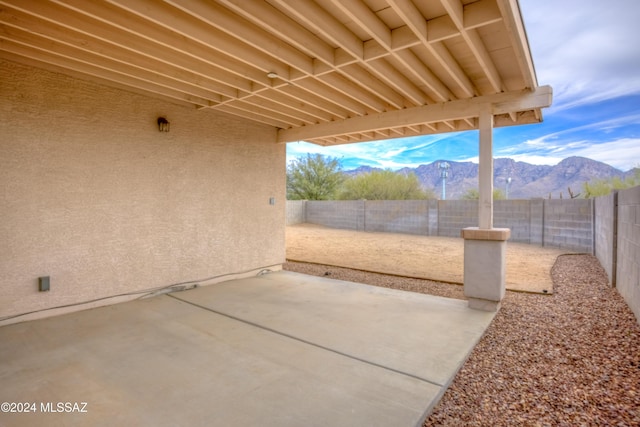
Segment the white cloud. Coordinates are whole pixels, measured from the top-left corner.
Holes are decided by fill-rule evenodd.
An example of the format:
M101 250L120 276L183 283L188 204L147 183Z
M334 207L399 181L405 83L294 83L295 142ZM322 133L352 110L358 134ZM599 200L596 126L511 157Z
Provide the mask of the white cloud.
M640 166L640 138L623 138L596 144L586 145L575 150L571 151L572 155L586 157L606 163L623 171L626 171Z
M423 137L400 138L379 141L330 146L325 147L304 142L287 143L287 162L304 155L310 154L320 154L341 159L345 169L349 169L364 165L386 169L399 169L405 167L415 167L430 162L426 152L432 150L431 155L438 151L432 149L439 142L456 136L450 133Z
M549 144L545 140L548 135L518 146L508 147L495 152L495 157L508 157L517 161L521 161L533 164L548 165L555 165L565 158L575 156L585 157L605 163L624 171L640 166L640 138L631 138L625 137L612 139L607 141L594 142L587 140L571 140L563 141L555 140Z
M554 109L558 110L626 95L640 93L640 50L635 46L639 35L638 26L640 19L640 3L636 0L519 0L540 85L549 83L554 89Z

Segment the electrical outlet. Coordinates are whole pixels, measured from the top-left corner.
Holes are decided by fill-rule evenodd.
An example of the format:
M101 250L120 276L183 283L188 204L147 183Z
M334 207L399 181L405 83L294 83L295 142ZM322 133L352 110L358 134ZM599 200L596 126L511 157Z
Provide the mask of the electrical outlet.
M50 277L48 276L38 277L39 287L39 291L41 292L45 292L50 290Z

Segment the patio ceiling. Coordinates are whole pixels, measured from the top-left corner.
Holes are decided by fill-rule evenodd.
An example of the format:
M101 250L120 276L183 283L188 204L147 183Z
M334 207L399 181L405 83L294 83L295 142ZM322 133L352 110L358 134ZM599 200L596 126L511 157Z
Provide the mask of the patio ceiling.
M0 0L0 57L204 109L212 109L279 127L278 142L305 141L328 145L475 129L479 127L479 111L490 104L495 127L541 122L541 109L551 104L551 88L538 86L517 0L166 0L120 0L98 1L74 0Z

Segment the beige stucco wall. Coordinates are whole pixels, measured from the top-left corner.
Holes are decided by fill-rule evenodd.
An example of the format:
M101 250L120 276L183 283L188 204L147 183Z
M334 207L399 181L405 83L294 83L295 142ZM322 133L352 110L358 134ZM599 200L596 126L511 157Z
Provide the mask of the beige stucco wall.
M0 60L0 318L51 307L77 303L145 289L278 265L284 262L285 146L275 143L276 129L211 111L201 111L58 74ZM171 122L170 133L159 133L155 120L162 114ZM38 292L38 276L51 276L51 292ZM275 206L268 202L275 197Z

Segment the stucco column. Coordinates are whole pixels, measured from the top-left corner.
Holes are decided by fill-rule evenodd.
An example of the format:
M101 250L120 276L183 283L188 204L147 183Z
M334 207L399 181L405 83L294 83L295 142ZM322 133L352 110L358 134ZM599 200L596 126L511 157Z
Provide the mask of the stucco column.
M487 311L497 311L505 294L506 262L506 242L510 236L510 230L506 228L496 228L488 230L474 227L462 229L462 236L464 240L464 294L469 300L469 307Z
M461 235L465 239L464 248L464 295L469 298L469 308L489 311L497 311L505 294L506 242L510 236L510 230L502 228L493 228L493 156L492 152L493 138L493 116L490 105L484 105L481 109L479 119L479 227L472 227L463 229Z

